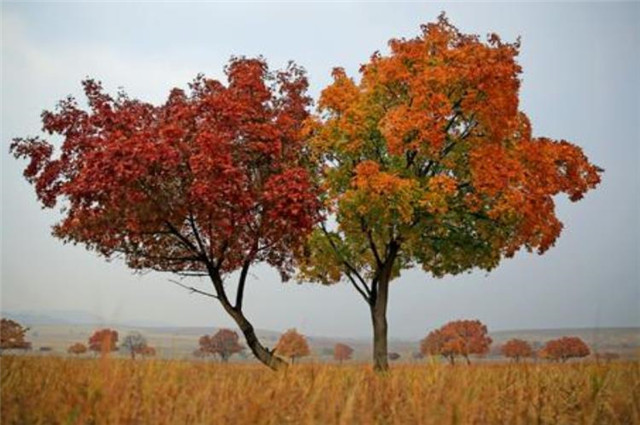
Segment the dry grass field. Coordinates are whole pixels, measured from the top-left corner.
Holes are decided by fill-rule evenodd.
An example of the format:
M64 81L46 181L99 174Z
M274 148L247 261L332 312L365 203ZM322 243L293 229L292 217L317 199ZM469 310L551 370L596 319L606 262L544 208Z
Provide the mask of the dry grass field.
M640 362L544 364L507 364L449 365L428 363L395 366L388 375L376 375L368 365L347 365L305 364L293 367L282 373L274 373L260 365L207 363L172 360L78 359L56 357L6 356L1 358L1 424L151 424L155 425L218 424L257 424L272 425L295 424L556 424L640 424Z

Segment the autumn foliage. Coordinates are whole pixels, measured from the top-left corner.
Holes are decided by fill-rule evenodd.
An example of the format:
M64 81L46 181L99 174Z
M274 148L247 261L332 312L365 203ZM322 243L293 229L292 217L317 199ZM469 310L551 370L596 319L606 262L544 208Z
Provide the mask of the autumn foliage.
M588 356L590 353L590 349L583 340L578 337L563 337L555 340L548 341L540 352L540 357L547 359L564 362L572 358L579 358Z
M532 357L534 353L532 348L530 344L526 341L519 339L511 339L501 346L501 351L502 355L508 358L512 358L515 362L519 362L522 359Z
M67 351L70 355L71 354L78 356L83 354L87 352L87 346L81 343L75 343L70 346L69 347Z
M345 278L371 307L374 333L374 362L377 369L386 370L387 333L386 310L390 281L399 275L400 270L418 265L435 277L458 274L475 268L490 270L522 248L542 254L553 246L563 227L555 212L554 196L565 193L571 201L577 201L600 182L601 169L590 163L580 147L567 141L533 136L531 121L519 108L520 68L517 58L521 44L504 42L494 33L485 39L461 33L442 15L437 22L424 25L416 38L390 40L390 54L375 53L361 68L358 83L339 67L333 70L333 83L323 90L319 102L320 114L306 125L321 184L327 192L323 198L326 214L335 216L314 232L301 262L303 276L329 285Z
M229 329L221 329L212 336L204 335L199 340L199 350L204 356L209 355L218 355L223 362L227 362L231 356L244 350L245 348L239 341L239 337L237 333Z
M334 348L333 353L334 359L342 364L343 361L350 360L353 353L353 348L345 344L337 343Z
M447 323L442 327L429 333L426 338L421 341L420 350L425 355L440 355L446 358L453 364L456 356L462 356L469 365L470 362L469 355L483 355L488 353L492 339L488 336L487 327L477 320L459 320Z
M118 332L107 328L104 329L96 330L90 337L88 341L88 349L96 353L101 353L102 355L106 355L112 351L117 351L118 349L117 342L118 344Z
M296 329L290 329L280 337L275 349L275 353L283 357L290 358L293 364L297 358L308 356L310 353L310 349L305 337L297 332Z
M19 349L31 349L31 343L26 340L26 332L30 329L24 327L17 322L10 319L2 318L0 321L0 350Z
M183 277L207 276L214 292L199 290L201 294L217 298L226 312L235 320L257 358L275 369L281 364L259 343L252 326L242 311L246 279L250 266L263 261L276 268L285 280L293 273L293 256L319 218L316 191L307 170L302 128L311 100L306 94L308 84L304 70L292 63L283 71L271 72L263 59L232 58L225 70L227 84L199 75L189 86L189 90L173 89L164 104L156 106L127 96L123 91L112 97L104 91L100 83L90 79L82 82L89 109L84 109L71 97L62 100L54 111L42 113L43 130L49 135L63 139L60 147L41 137L15 138L11 146L13 156L29 160L23 176L33 185L43 208L61 207L62 220L54 226L53 234L64 241L82 245L107 257L122 256L130 268L176 273ZM235 297L228 293L222 277L240 270Z

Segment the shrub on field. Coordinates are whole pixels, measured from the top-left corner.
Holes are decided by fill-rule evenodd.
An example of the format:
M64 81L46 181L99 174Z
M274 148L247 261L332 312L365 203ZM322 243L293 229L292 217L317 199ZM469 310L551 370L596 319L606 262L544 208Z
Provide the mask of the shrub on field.
M87 348L84 344L80 343L75 343L70 346L67 351L70 354L78 356L87 352Z
M146 345L138 353L144 357L154 357L156 354L156 349L153 347Z
M398 353L394 352L390 352L388 355L389 360L394 361L399 360L401 357L402 356Z

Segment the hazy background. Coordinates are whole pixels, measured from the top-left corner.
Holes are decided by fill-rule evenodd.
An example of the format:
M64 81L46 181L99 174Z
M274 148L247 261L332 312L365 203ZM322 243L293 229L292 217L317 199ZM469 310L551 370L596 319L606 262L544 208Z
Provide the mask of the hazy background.
M2 189L1 306L3 311L83 310L115 322L233 326L216 301L192 294L168 282L171 276L154 273L136 277L118 260L110 263L83 248L66 245L50 236L50 225L56 221L56 212L40 210L31 188L21 176L24 165L7 155L11 137L40 134L40 113L68 94L81 96L80 80L87 76L99 79L112 94L121 85L130 95L155 103L163 102L172 86L184 87L199 72L219 78L230 55L264 55L272 68L280 68L291 58L308 70L313 98L330 80L331 67L343 65L352 76L376 49L385 52L388 38L417 36L420 24L435 20L442 9L462 32L484 34L496 32L509 42L522 35L521 64L524 68L520 107L531 117L534 134L569 140L582 146L591 160L607 170L601 185L577 205L558 199L558 214L566 227L556 246L543 256L522 253L488 275L480 272L437 280L417 270L405 272L392 286L389 310L391 338L416 338L452 319L479 318L493 330L510 329L640 325L639 226L640 60L640 3L440 4L298 4L58 3L2 3ZM281 284L277 274L266 267L256 267L246 290L245 310L258 328L280 331L294 326L306 334L345 337L370 336L369 310L349 284L333 286Z

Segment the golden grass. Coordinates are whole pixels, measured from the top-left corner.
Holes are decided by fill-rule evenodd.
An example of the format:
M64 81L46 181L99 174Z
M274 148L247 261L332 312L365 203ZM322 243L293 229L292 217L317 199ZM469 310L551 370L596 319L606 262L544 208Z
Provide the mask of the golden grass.
M337 365L305 364L293 367L283 373L275 373L259 365L240 365L158 360L82 359L19 356L1 358L1 424L146 424L150 425L179 424L258 424L271 425L294 424L514 424L640 424L640 362L549 364L495 364L450 366L441 364L397 365L388 375L376 375L368 365Z

